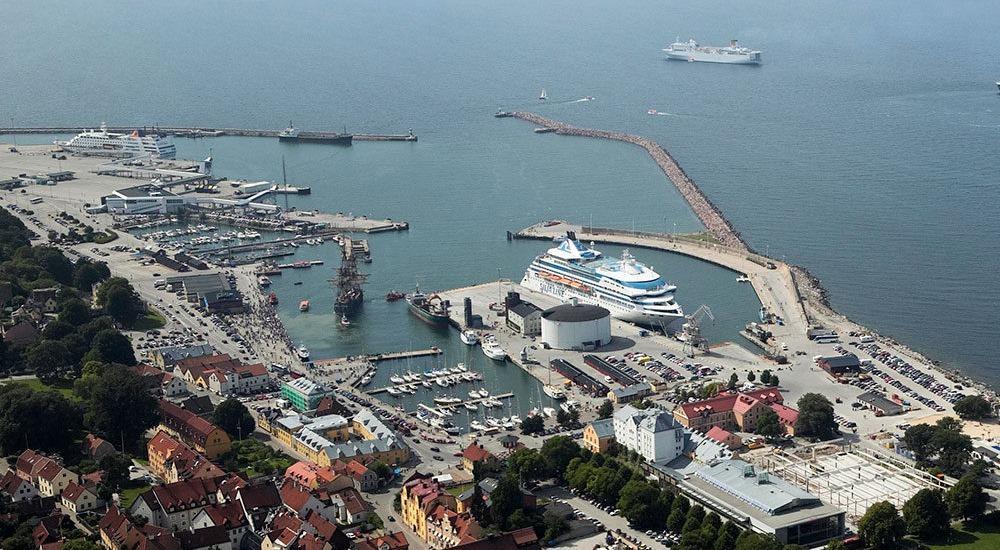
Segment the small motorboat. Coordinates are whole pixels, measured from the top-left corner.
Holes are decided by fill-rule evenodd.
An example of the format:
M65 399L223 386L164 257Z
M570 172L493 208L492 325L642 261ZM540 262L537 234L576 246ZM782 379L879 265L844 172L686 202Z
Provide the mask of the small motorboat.
M304 346L299 346L296 351L297 356L303 361L308 362L310 358L310 353L308 349Z
M464 344L468 345L473 346L477 344L479 339L478 335L475 331L471 330L465 330L461 332L460 338Z
M301 285L304 283L301 281L299 281L294 283L295 286Z
M658 113L659 112L655 109L651 109L647 110L647 112L648 115L657 115Z
M346 316L347 315L343 315L340 320L340 325L344 327L350 326L352 324L351 323Z
M272 305L274 305L278 304L278 297L276 293L272 291L272 292L269 293L268 298L268 303Z
M404 293L393 290L386 294L385 298L387 302L394 302L399 300L405 297Z
M300 300L299 308L300 312L305 312L309 311L310 307L310 303L309 300L302 300L301 302Z
M742 283L746 283L750 282L750 278L745 275L741 275L737 277L736 281Z

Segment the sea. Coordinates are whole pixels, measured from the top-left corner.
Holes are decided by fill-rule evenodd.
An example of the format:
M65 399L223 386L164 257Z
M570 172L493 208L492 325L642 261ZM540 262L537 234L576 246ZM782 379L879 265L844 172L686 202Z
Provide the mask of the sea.
M0 10L0 32L5 37L0 66L0 125L176 125L343 130L360 133L416 133L418 143L356 143L350 147L280 144L276 140L247 138L176 139L181 158L214 157L216 174L235 178L280 180L283 157L290 184L312 186L313 195L289 199L291 206L410 221L411 231L369 236L373 252L363 309L348 329L338 327L329 279L339 256L333 244L299 250L300 258L326 260L326 266L274 277L283 316L293 337L320 357L442 346L450 362L482 359L462 346L454 332L439 333L381 298L388 290L438 290L506 278L516 280L546 242L506 242L505 233L548 218L646 231L699 231L700 223L643 150L626 144L534 133L526 122L492 118L497 108L527 110L581 126L626 131L654 138L665 146L757 250L809 268L825 284L835 309L952 367L995 385L1000 377L994 359L1000 316L1000 185L1000 60L995 43L1000 4L985 2L912 3L897 0L817 2L766 1L674 3L635 0L480 1L476 0L247 2L243 1L143 3L6 0ZM689 312L708 304L716 317L704 330L713 341L740 340L736 330L756 317L759 301L734 273L691 259L645 250L632 252L678 286L677 299ZM678 38L720 46L733 39L763 52L762 66L728 66L663 60L661 49ZM310 298L313 311L300 315L295 304ZM51 136L19 136L40 143Z

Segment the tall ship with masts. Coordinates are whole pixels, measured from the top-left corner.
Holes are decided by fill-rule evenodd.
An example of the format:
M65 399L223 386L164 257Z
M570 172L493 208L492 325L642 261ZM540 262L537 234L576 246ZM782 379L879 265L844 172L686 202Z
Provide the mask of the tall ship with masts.
M338 290L334 305L334 311L343 315L355 311L362 305L364 296L362 286L368 275L358 271L354 255L348 252L348 247L345 247L340 267L336 271L332 281Z

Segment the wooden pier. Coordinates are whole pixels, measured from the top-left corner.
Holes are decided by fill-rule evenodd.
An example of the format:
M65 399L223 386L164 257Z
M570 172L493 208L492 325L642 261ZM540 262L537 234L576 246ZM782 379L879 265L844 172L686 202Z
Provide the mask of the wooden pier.
M428 349L412 350L346 357L313 361L314 366L319 367L326 367L351 362L377 362L401 359L439 355L444 352L438 347L433 347Z

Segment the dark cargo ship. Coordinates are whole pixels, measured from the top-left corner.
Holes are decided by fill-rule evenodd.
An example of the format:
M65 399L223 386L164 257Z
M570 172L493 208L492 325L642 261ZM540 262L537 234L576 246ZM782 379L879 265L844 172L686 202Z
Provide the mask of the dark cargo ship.
M449 309L449 302L441 299L438 295L434 294L429 296L423 293L417 288L415 292L406 296L405 298L412 313L422 320L432 325L440 327L447 327L449 322L448 307Z
M318 132L305 132L294 128L290 123L289 127L279 133L278 136L279 141L293 143L299 142L314 143L323 143L341 145L351 145L353 141L353 135L346 133Z

